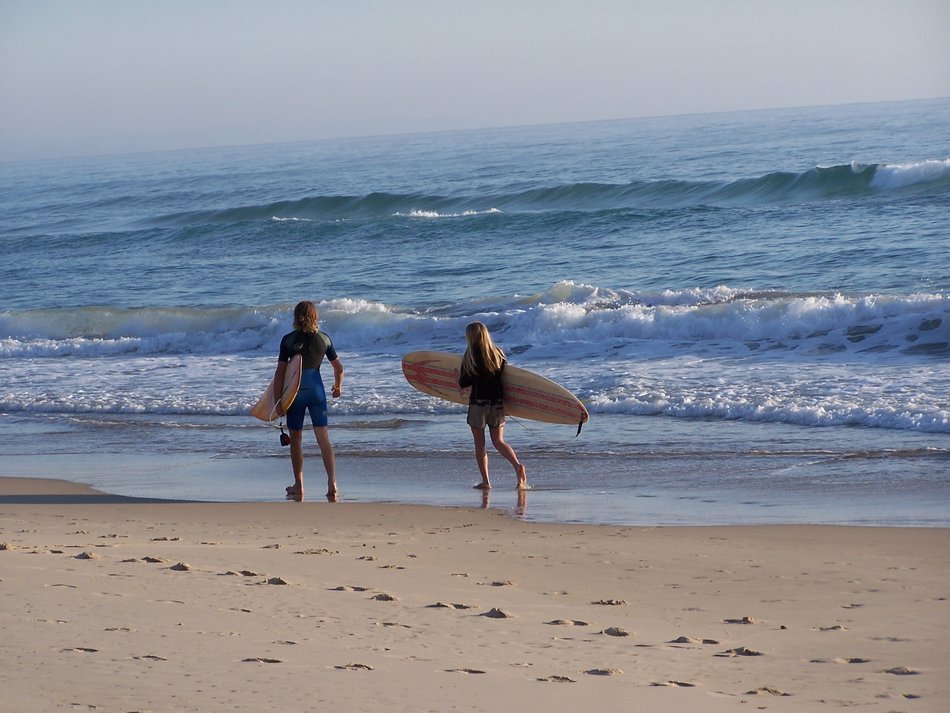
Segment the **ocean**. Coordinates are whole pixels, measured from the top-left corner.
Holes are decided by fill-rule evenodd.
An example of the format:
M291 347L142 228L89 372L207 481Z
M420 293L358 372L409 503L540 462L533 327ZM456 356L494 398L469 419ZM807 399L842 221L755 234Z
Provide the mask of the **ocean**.
M950 99L929 100L333 140L0 164L0 475L63 477L128 496L225 501L281 500L292 475L277 429L246 414L273 374L279 338L291 328L291 307L302 298L315 301L347 371L344 395L330 407L342 500L493 507L530 520L622 524L825 523L950 526ZM464 326L475 319L486 323L512 363L559 381L586 402L592 417L578 437L572 427L511 420L505 435L526 464L533 489L519 500L509 465L492 455L493 490L485 499L470 488L478 479L463 408L414 392L402 378L400 356L417 349L464 351ZM307 434L307 495L320 493L324 477L313 438Z

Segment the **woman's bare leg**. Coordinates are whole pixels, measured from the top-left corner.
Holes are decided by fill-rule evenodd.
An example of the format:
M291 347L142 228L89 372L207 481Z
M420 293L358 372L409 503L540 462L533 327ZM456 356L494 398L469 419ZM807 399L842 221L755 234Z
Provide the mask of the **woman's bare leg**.
M488 460L484 430L471 427L475 450L475 456L479 471L482 478L482 482L474 487L487 490L492 487L489 479Z
M517 489L527 489L526 470L525 466L520 462L514 450L504 439L504 425L497 428L489 428L492 442L497 451L513 466L517 479Z

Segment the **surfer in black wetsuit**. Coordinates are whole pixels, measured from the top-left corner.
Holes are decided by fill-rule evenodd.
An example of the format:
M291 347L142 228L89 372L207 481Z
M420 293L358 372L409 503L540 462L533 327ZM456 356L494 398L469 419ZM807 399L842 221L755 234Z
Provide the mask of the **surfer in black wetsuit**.
M328 431L328 414L326 394L319 370L325 356L334 371L333 398L341 397L344 370L329 336L318 330L318 310L312 302L306 301L297 304L294 310L294 331L284 336L281 341L278 363L274 379L278 416L286 414L290 440L291 458L295 482L286 488L287 495L297 499L303 499L303 460L302 435L305 416L308 411L327 475L328 482L327 499L336 501L338 494L335 473L335 457ZM300 387L296 397L285 413L280 406L280 387L288 363L295 354L301 354L303 366Z
M528 489L525 466L520 462L514 450L504 439L505 414L502 375L506 362L504 352L494 344L486 326L480 322L473 322L466 327L467 348L463 358L459 379L460 388L471 387L467 421L472 430L476 460L483 481L474 487L486 490L491 488L488 469L488 459L484 431L488 427L492 443L496 449L514 468L517 478L517 489L522 490Z

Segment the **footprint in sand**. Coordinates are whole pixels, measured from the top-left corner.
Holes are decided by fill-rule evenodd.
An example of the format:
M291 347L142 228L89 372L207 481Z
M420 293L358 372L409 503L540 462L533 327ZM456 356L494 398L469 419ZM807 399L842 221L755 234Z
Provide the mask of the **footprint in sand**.
M159 557L147 556L142 558L144 562L149 563L165 563L169 560Z
M95 553L91 552L82 552L74 557L75 559L82 560L88 560L99 559L99 555Z
M919 671L902 666L885 669L883 672L888 674L905 676L910 675L918 675Z
M743 647L738 647L736 648L727 650L723 652L716 654L717 657L753 656L760 656L765 655L761 652Z
M727 619L723 620L723 623L730 624L753 625L760 623L751 616L744 616L744 617L732 619Z
M618 627L610 627L599 632L599 633L604 635L616 637L627 637L631 634L622 628Z
M180 562L167 568L173 571L192 571L192 566L185 562Z
M350 664L334 666L336 669L341 670L364 671L371 671L375 669L371 666L366 664L356 663L348 663Z
M575 683L576 680L567 676L556 675L552 675L547 677L542 678L538 678L537 681L544 682L569 683Z
M753 690L747 691L744 695L766 695L786 697L792 695L790 694L771 687L764 686Z
M398 601L398 598L392 595L385 593L381 593L371 597L372 600L381 601Z
M484 613L480 614L480 616L497 619L501 619L512 618L514 615L504 610L496 608L492 608L492 609Z
M478 674L484 674L487 672L483 670L474 669L470 668L462 668L458 669L447 669L446 672L453 673Z
M516 586L515 583L509 580L502 581L480 582L478 584L481 586L490 586L495 587L512 586Z
M256 657L252 658L247 658L243 659L243 662L257 663L276 664L283 663L281 660L269 658L261 657Z
M672 680L665 681L653 682L650 685L654 687L695 687L695 684L689 682L685 682Z
M568 620L559 619L550 621L544 623L548 625L569 626L589 626L588 622L580 620Z
M710 639L702 639L686 636L681 636L676 639L672 640L666 643L673 644L704 645L716 645L720 643L718 640Z
M463 604L457 603L446 603L441 601L434 604L426 606L429 608L443 608L459 610L466 610L472 608L471 606Z
M583 672L589 675L602 676L607 676L620 675L624 672L618 668L593 668L595 669L590 669Z
M334 588L332 588L328 591L362 592L369 591L369 588L365 587L341 585Z
M622 606L627 604L626 600L618 599L603 599L601 600L594 601L591 603L595 605L612 606Z

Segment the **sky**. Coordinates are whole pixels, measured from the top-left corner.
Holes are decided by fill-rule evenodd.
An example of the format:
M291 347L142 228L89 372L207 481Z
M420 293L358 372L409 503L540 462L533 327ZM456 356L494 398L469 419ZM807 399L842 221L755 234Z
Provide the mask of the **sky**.
M0 161L307 140L801 106L891 101L950 96L950 2L944 0L235 0L0 0Z

